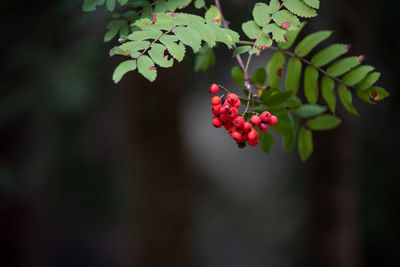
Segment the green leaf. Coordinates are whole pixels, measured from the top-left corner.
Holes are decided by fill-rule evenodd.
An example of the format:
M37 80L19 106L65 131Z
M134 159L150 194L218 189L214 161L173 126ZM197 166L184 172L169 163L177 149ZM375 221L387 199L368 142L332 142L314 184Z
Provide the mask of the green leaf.
M359 57L353 56L355 57L347 57L339 60L331 64L329 68L327 69L327 73L331 75L332 76L336 77L344 74L353 68L359 65L360 63Z
M261 36L261 30L258 25L257 25L255 21L251 20L252 21L248 21L242 24L242 29L243 31L249 39L256 39Z
M298 109L295 111L296 114L302 118L306 119L309 118L314 117L323 113L326 111L326 107L318 105L314 104L316 105L304 104L306 105L303 105Z
M261 133L260 136L260 146L265 153L269 154L274 144L274 139L273 135L270 132L266 131L268 132Z
M113 81L116 83L118 83L127 72L132 71L136 69L136 60L128 60L119 64L117 68L115 70L113 76Z
M307 121L307 125L311 130L315 130L319 131L324 130L329 130L335 128L341 123L341 119L337 117L330 115L322 115Z
M244 81L244 75L242 70L237 66L236 66L231 69L231 74L237 84L245 88Z
M309 66L305 69L304 84L305 95L307 100L310 104L314 104L317 103L319 90L318 89L318 79L319 75L318 70L313 67Z
M265 68L258 68L254 73L252 77L251 78L251 83L252 83L259 87L263 86L265 83L267 75L266 72Z
M140 73L151 82L155 80L157 75L157 72L154 65L153 61L147 56L142 56L137 59L137 66L139 73Z
M154 29L155 30L152 30L136 31L131 34L127 36L128 39L134 41L141 41L151 39L157 39L163 34L162 31Z
M111 57L115 55L129 56L130 54L130 52L125 50L120 49L122 48L117 47L113 47L110 51L109 54Z
M367 90L372 99L376 100L374 101L379 101L384 99L390 95L384 88L376 86L375 86L373 87L372 87Z
M215 45L216 39L216 35L212 28L207 25L203 23L198 22L194 22L188 26L190 26L192 28L201 36L201 40L202 38L210 47L214 47Z
M288 49L292 46L296 39L298 35L306 23L301 23L301 24L298 29L292 31L288 31L286 34L287 38L287 41L283 42L278 42L278 46L283 49L287 50Z
M82 7L83 11L87 12L89 11L93 11L95 10L97 5L103 5L105 1L106 0L84 0L83 6Z
M106 6L109 11L113 11L115 7L116 1L117 0L107 0L106 2Z
M292 57L288 62L287 70L286 83L286 90L291 91L293 91L293 94L296 94L298 90L300 83L301 73L302 69L302 65L300 60L294 57Z
M174 0L178 2L178 8L181 9L189 5L191 1L192 0ZM171 0L168 1L171 2Z
M367 75L367 74L373 70L374 70L374 67L366 65L364 65L355 68L347 73L343 78L343 82L348 85L351 86L352 86L362 81Z
M296 133L289 133L291 134L287 134L283 135L283 146L284 150L288 152L292 150L296 147Z
M125 25L127 25L126 21L121 19L122 20L113 20L109 22L106 28L108 29L105 36L104 37L104 42L107 42L114 38L117 35L121 28L122 27Z
M300 26L300 20L294 15L287 10L281 10L273 14L272 19L276 24L282 27L282 24L285 22L291 23L288 29L286 30L290 31L298 29Z
M274 89L279 87L281 80L281 75L285 62L285 57L283 53L277 52L278 53L274 53L268 64L267 69L269 86Z
M272 33L272 37L275 41L280 42L284 42L285 40L286 31L279 26L275 23L271 23L264 27L263 27L262 31L267 34Z
M268 47L272 45L273 41L268 34L262 33L261 32L261 37L260 37L256 40L255 45L256 47L262 49L266 47Z
M313 150L313 143L312 136L312 132L304 126L302 127L301 128L299 134L298 146L298 150L300 157L303 162L307 160L311 155Z
M269 4L268 11L271 14L275 13L277 10L278 12L278 10L280 6L280 1L278 0L271 0Z
M146 49L150 44L150 42L146 41L132 41L124 43L118 47L123 50L129 51L131 57L135 58L139 56L140 55L139 51Z
M294 97L289 98L286 102L287 106L283 108L285 108L285 110L289 111L293 111L299 109L302 105L300 99L298 99L298 98L294 96Z
M363 101L367 103L373 104L375 103L371 102L369 92L368 92L365 90L364 90L357 88L356 93L359 98Z
M186 51L185 46L181 43L177 43L175 42L179 40L178 39L176 36L170 35L164 35L164 36L160 38L160 42L165 45L168 51L177 61L181 62L183 59Z
M213 24L219 26L221 25L221 16L219 10L215 7L217 6L211 5L207 11L205 15L205 19L207 24Z
M150 4L148 1L144 1L145 0L141 1L136 1L130 4L130 7L135 8L140 7L144 7Z
M283 120L285 119L281 117L280 119L279 117L279 123L274 126L272 126L269 128L276 132L282 135L287 135L292 133L293 131L293 127L289 121L290 120Z
M175 28L174 33L182 43L186 45L191 47L193 49L194 53L196 53L200 50L201 46L201 40L199 35L196 31L191 28L187 27L183 27L179 26L180 27Z
M235 57L236 57L236 56L249 51L252 47L250 46L238 46L234 51L232 56Z
M233 46L233 44L239 41L239 34L229 29L221 28L214 26L212 28L216 35L216 38L217 42L223 42L230 50Z
M381 73L377 72L373 72L369 74L368 74L363 81L362 81L358 84L357 85L358 88L365 90L369 88L376 83L379 79L381 75Z
M194 4L197 9L203 8L205 5L205 1L203 0L195 0Z
M321 67L326 65L339 57L344 54L348 52L349 48L349 45L343 44L334 44L327 47L316 54L312 57L311 62L317 67Z
M292 92L290 91L273 90L269 89L271 90L264 90L261 96L261 100L264 105L268 107L276 106L281 104L288 100L292 95Z
M198 71L200 70L204 72L205 71L210 67L214 65L215 65L216 59L213 49L212 49L208 47L203 47L199 50L201 51L197 54L196 53L195 61L195 65L194 69L196 73Z
M318 0L303 0L306 4L313 8L318 9L319 9L320 5L320 1Z
M322 79L321 86L322 96L326 103L327 103L330 110L333 114L335 113L336 99L336 95L334 91L334 87L335 87L334 81L330 78L326 76L325 75Z
M354 106L352 104L352 94L350 90L344 84L340 84L338 89L339 95L339 97L343 105L349 113L358 116L358 113Z
M118 1L121 6L126 4L128 1L129 0L118 0Z
M308 18L317 16L317 11L306 4L301 0L285 0L283 4L289 11L298 16Z
M313 49L319 44L330 36L332 32L330 31L320 31L313 33L304 38L295 48L295 52L298 56L303 57L307 56L311 51Z
M164 53L166 49L166 47L160 44L154 43L148 54L155 63L161 67L167 68L172 66L173 64L173 59L168 59L168 56L164 55Z
M253 15L254 21L261 27L267 25L270 19L269 10L269 6L264 3L256 3L252 13Z

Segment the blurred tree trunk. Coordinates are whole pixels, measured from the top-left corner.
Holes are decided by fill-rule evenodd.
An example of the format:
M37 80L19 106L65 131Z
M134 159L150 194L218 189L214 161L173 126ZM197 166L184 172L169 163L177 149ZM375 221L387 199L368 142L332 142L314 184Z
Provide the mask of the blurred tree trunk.
M359 265L359 251L357 221L358 192L356 172L357 168L356 129L353 120L350 120L341 107L339 111L344 123L336 130L314 134L315 152L308 165L311 217L311 251L313 266L336 267L354 267ZM368 18L371 2L367 1L351 1L342 0L333 2L327 2L321 16L326 16L327 21L331 20L333 25L327 26L335 29L335 41L352 43L352 54L359 55L360 51L367 52L367 46L369 38L368 31L372 25L368 25ZM337 106L341 105L338 100Z
M131 169L133 181L132 186L134 216L133 251L133 260L134 266L148 267L152 266L175 267L191 266L190 261L191 248L189 239L190 225L191 181L187 174L183 160L181 135L179 129L179 118L178 109L185 83L176 81L183 80L182 67L176 66L172 69L159 70L157 79L154 83L150 83L138 74L130 73L125 79L121 87L124 88L123 101L128 111L127 131L131 139L127 147L129 158L128 164Z

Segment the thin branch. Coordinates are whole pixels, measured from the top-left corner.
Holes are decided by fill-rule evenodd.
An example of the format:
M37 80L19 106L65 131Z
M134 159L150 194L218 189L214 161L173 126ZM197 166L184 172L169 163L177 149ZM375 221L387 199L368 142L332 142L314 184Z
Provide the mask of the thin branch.
M221 22L224 28L229 29L229 27L223 15L223 14L219 0L215 0L215 5L219 11L219 12L221 16ZM237 55L236 58L238 63L240 67L244 73L245 77L245 85L247 80L248 81L247 73L245 71L245 66L242 59L240 55ZM246 84L246 88L250 91L251 91L251 87L249 81L248 83L248 87ZM235 49L237 48L236 44L233 44L233 48Z

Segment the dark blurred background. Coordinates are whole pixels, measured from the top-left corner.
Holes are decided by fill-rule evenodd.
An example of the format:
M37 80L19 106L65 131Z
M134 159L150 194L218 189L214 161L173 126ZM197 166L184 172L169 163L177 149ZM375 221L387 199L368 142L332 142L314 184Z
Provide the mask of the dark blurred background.
M380 84L391 92L391 98L374 106L355 100L361 118L350 117L339 107L339 114L345 121L337 130L314 134L315 152L307 163L301 164L296 152L284 153L278 139L271 155L267 156L258 149L239 150L224 132L211 127L207 86L214 81L237 90L228 74L235 62L223 46L216 49L218 63L206 73L194 73L192 52L183 62L168 70L160 70L156 83L150 83L136 73L129 73L118 86L111 82L112 71L121 59L108 57L108 51L114 44L101 42L110 15L103 7L92 13L82 13L80 0L4 1L0 3L1 12L0 117L0 267L105 266L164 266L251 267L316 266L321 267L400 266L399 244L400 232L398 153L400 149L399 98L395 85L400 83L397 66L399 61L398 6L395 0L322 1L320 16L310 21L302 35L324 28L335 31L329 42L352 43L351 53L355 55L366 54L366 61L383 73ZM221 0L225 15L234 29L239 30L241 22L250 19L254 1L237 0L227 1ZM269 53L254 60L251 71L266 64Z

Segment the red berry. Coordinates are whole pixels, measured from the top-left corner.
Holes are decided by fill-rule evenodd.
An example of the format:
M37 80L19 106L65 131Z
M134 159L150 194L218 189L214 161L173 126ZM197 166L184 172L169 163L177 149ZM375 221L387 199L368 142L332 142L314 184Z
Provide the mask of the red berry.
M227 115L232 119L236 119L234 118L238 117L239 112L237 108L233 107L232 107L228 109Z
M231 119L225 114L220 114L218 118L222 121L221 122L225 123L227 121Z
M214 119L213 117L212 123L214 127L218 128L222 127L223 124L219 118L215 117Z
M237 131L237 128L234 126L232 126L228 131L228 133L231 137L233 133L233 132Z
M234 105L238 100L239 102L239 99L237 95L235 94L231 93L227 95L227 101L230 105Z
M258 139L249 139L248 142L249 145L252 146L257 146L259 142Z
M232 135L231 135L234 140L238 142L242 139L242 134L240 132L236 131L232 132Z
M241 103L239 99L238 102L237 100L233 106L235 107L238 108L241 106Z
M215 115L219 115L221 114L220 109L221 109L221 105L216 105L211 107L213 108L211 109L213 114Z
M250 122L255 126L258 126L261 122L261 120L260 116L256 115L254 115L250 118Z
M228 132L229 130L230 129L234 126L233 125L231 121L227 121L224 125L224 127Z
M265 122L267 122L270 116L271 116L270 112L266 111L264 111L261 115L261 117L260 115L262 121Z
M218 96L214 96L211 100L212 105L219 105L221 102L221 98Z
M271 126L273 126L277 124L278 122L278 118L274 115L270 116L270 117L267 123Z
M249 122L245 121L247 122L244 122L243 127L243 131L246 133L250 132L252 128L252 126Z
M260 131L263 132L267 131L268 129L269 128L267 123L262 122L262 123L258 126Z
M251 140L255 140L259 138L259 135L257 131L253 129L248 133L248 137L249 141Z
M217 94L219 90L219 89L218 85L214 84L212 84L209 88L209 93L212 94Z
M237 127L238 128L242 128L244 124L244 120L243 117L239 117L241 116L237 117L233 120L233 125Z

